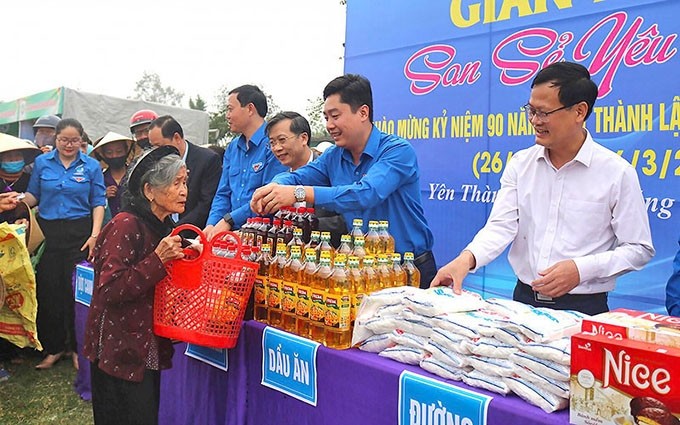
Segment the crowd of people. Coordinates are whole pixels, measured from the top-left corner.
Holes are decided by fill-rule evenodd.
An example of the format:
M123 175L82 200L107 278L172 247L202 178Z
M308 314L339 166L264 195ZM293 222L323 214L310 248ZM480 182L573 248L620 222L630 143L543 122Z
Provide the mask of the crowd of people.
M152 334L153 287L167 275L163 263L185 256L186 240L169 234L178 223L190 223L202 229L208 238L220 232L239 229L250 216L272 214L299 201L316 206L321 229L343 235L354 218L388 219L398 252L412 251L421 274L420 288L449 284L459 294L466 275L489 263L512 244L508 257L518 280L512 298L535 306L577 310L591 314L608 310L607 297L619 275L642 268L654 254L647 215L636 171L624 159L595 142L584 125L597 99L597 87L583 66L562 61L542 69L533 81L525 112L536 133L535 145L515 154L502 174L501 187L486 225L460 255L438 271L432 251L433 239L422 204L419 166L415 150L406 139L381 132L373 123L373 102L370 81L359 75L347 74L330 81L323 91L325 125L334 142L321 155L310 148L311 128L305 117L293 111L280 112L267 121L267 98L256 85L242 85L228 93L226 117L235 136L222 155L186 140L181 124L171 116L158 116L151 110L138 111L131 119L131 137L110 133L97 140L88 156L84 129L76 119L40 118L35 125L35 142L0 151L0 176L6 189L0 196L0 210L7 221L22 192L28 205L38 207L38 221L45 235L45 250L37 268L38 332L46 356L35 368L47 369L70 354L76 367L71 276L75 264L88 257L95 268L94 290L83 348L84 354L92 363L93 409L96 423L157 423L161 370L170 367L172 343ZM669 294L668 306L677 314L679 284Z

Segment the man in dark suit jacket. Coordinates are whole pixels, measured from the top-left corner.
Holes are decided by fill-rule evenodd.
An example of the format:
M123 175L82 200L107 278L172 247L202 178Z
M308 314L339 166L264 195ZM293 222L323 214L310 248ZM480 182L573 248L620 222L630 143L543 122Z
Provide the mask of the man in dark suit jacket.
M149 129L149 141L152 146L172 145L178 149L187 166L188 172L188 195L184 213L173 217L178 224L189 223L202 229L205 227L211 204L218 185L222 170L221 160L216 153L208 149L195 145L184 139L183 129L172 116L164 115L151 122Z

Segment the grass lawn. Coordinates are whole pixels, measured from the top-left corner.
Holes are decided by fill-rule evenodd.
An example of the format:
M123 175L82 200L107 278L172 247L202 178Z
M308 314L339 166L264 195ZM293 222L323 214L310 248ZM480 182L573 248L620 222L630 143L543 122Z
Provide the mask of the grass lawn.
M74 390L73 384L76 373L69 358L58 362L52 369L40 371L34 369L34 365L41 360L36 357L29 357L20 365L14 365L7 362L0 363L12 375L8 380L0 383L0 425L29 425L60 424L89 425L93 423L91 406L89 402L81 400Z

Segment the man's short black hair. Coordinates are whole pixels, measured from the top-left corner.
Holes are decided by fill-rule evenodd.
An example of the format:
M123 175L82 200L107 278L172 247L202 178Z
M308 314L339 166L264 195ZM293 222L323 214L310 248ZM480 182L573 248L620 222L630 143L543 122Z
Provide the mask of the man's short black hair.
M267 101L266 97L259 87L252 85L243 85L229 91L228 95L235 94L240 106L244 107L251 103L254 105L260 117L264 118L268 111Z
M586 114L585 119L589 117L592 112L598 93L598 87L591 79L590 73L587 68L580 64L571 62L556 62L539 71L531 84L531 88L545 83L549 83L554 87L558 87L558 99L563 106L571 106L584 101L588 104L588 110Z
M273 117L269 119L265 128L265 132L269 137L270 130L277 124L282 121L287 119L291 120L290 127L290 131L294 133L297 137L303 133L307 133L308 140L311 140L311 128L309 122L303 116L296 112L292 111L284 111L277 114Z
M179 134L181 138L184 138L184 134L181 125L177 122L175 118L170 115L164 115L157 118L149 124L149 131L157 127L161 129L161 133L164 138L168 139L172 139L175 133Z
M326 100L330 95L339 94L341 102L349 105L354 114L362 105L367 105L369 109L369 120L373 123L373 111L372 92L370 82L366 77L356 74L347 74L336 78L327 84L323 91L323 99Z

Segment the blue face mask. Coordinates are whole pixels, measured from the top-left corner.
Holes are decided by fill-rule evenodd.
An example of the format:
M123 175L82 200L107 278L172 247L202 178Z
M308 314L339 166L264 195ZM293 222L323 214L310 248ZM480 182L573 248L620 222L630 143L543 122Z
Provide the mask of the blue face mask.
M21 172L25 165L25 163L22 159L21 161L13 161L3 162L0 164L0 168L5 172L11 174L15 174Z

